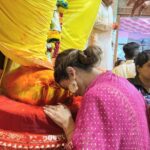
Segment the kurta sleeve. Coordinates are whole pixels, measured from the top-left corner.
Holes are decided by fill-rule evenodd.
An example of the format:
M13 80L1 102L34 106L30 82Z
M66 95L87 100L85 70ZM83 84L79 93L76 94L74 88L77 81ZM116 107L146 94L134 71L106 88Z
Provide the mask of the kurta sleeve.
M120 94L117 93L119 92L115 89L111 89L111 87L100 87L102 88L97 88L89 92L84 96L83 101L76 120L76 124L72 139L73 146L75 150L86 149L95 150L93 149L106 150L111 149L119 147L121 134L122 130L121 129L122 124L118 122L122 122L122 118L123 116L122 112L121 107L120 108L118 102L122 97L124 100L124 96Z
M75 150L80 150L84 149L89 150L116 150L120 149L124 150L137 148L138 149L149 149L148 146L149 141L147 121L145 111L146 113L145 104L143 98L139 92L123 78L119 78L114 76L115 75L108 74L106 82L106 76L103 76L95 81L88 89L83 97L82 103L76 119L75 129L72 135L72 144Z

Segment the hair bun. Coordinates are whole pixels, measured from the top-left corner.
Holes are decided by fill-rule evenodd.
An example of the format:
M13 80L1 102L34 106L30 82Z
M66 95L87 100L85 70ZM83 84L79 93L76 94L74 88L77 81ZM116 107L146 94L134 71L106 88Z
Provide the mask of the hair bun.
M90 47L86 47L88 48L83 51L84 52L80 51L78 53L78 58L80 63L86 65L93 66L97 64L97 63L101 61L101 57L102 51L98 46L88 46Z

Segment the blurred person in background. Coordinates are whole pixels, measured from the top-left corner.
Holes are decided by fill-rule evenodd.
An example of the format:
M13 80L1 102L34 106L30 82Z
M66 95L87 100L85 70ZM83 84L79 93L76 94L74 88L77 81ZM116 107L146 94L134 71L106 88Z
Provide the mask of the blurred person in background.
M135 65L134 60L134 59L138 54L140 52L139 47L140 49L140 45L138 43L132 42L130 43L128 43L123 46L123 50L125 54L126 61L122 64L121 63L118 67L117 65L113 70L113 73L117 74L119 76L127 78L131 78L135 77L136 73Z

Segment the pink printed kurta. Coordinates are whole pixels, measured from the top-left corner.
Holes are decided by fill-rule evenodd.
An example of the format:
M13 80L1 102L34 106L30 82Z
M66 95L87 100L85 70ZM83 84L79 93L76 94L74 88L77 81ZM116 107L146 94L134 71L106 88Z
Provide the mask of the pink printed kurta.
M89 150L150 150L150 146L149 133L146 115L146 109L143 97L141 95L127 80L114 75L110 71L98 76L90 85L87 89L84 95L81 107L78 114L76 122L76 127L72 139L73 145L75 150L82 150L80 149Z

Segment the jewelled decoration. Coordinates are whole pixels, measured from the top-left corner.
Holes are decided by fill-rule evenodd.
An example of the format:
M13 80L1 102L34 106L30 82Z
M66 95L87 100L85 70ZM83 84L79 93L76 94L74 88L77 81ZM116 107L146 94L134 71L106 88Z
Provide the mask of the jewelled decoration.
M8 149L6 150L12 149L10 150L17 149L44 149L59 148L63 148L65 144L65 136L63 135L41 135L37 134L23 133L9 132L11 131L0 130L0 149Z
M51 58L56 58L57 55L59 51L60 46L61 34L62 27L63 23L63 11L64 13L65 9L68 9L68 4L67 0L57 0L57 9L54 11L53 18L50 25L50 29L48 33L47 46L47 50L46 54L50 61L53 59Z

